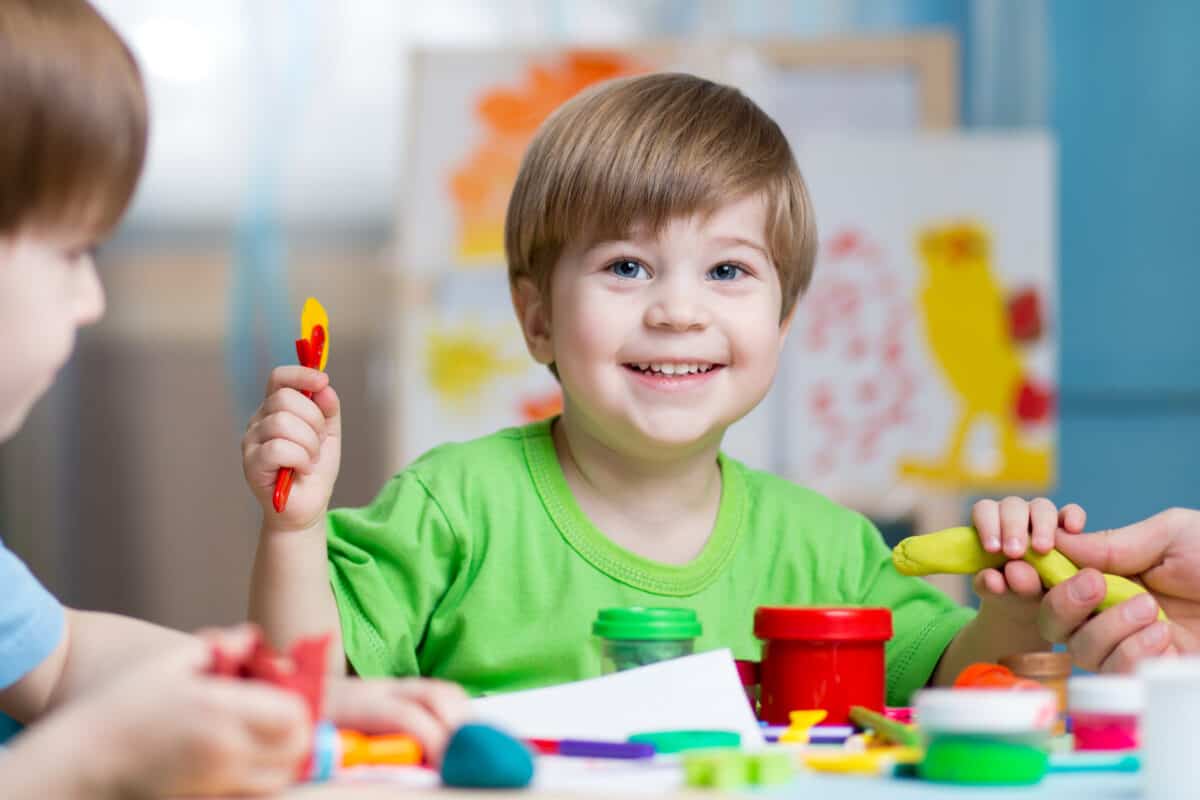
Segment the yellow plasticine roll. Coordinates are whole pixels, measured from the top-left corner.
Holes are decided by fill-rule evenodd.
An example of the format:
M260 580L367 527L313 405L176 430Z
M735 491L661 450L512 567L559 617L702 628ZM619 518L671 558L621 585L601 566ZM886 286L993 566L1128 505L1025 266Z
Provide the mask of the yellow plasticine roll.
M932 533L905 538L893 548L893 561L899 573L915 576L935 574L972 574L987 568L999 568L1010 559L1001 552L991 553L985 551L974 527L960 526ZM1064 582L1079 571L1075 564L1055 548L1042 555L1029 548L1023 558L1034 567L1045 586L1049 588ZM1099 609L1104 610L1146 591L1143 587L1121 576L1104 574L1107 590ZM1166 622L1166 617L1160 608L1158 618Z

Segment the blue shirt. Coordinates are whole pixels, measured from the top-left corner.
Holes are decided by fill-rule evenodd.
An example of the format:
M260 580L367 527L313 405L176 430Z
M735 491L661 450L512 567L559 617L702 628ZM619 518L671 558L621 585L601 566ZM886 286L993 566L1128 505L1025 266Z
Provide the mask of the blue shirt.
M64 635L65 625L65 612L62 606L30 572L23 562L3 545L0 539L0 689L8 688L40 665L56 648ZM0 744L11 734L11 722L0 713Z

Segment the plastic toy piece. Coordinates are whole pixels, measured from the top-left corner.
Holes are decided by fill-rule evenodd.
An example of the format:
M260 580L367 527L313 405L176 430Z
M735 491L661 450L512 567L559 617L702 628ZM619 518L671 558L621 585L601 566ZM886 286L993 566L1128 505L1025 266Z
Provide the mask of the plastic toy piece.
M343 729L337 732L342 751L339 766L344 768L362 765L374 765L404 766L417 765L422 762L423 754L420 743L412 737L404 734L367 735L356 731Z
M351 730L339 730L327 719L316 725L309 780L316 782L331 780L340 769L366 765L373 766L413 766L421 763L423 755L419 742L409 736L401 734L367 735Z
M922 746L921 737L914 726L897 722L883 715L860 706L853 706L850 711L850 718L856 725L873 730L880 739L899 745L917 748Z
M933 533L905 538L893 549L893 561L900 574L919 576L940 573L953 574L972 574L986 568L997 568L1010 560L1003 552L991 553L984 550L974 527L960 526ZM1040 554L1029 548L1023 558L1035 568L1047 588L1053 587L1075 575L1079 570L1068 558L1056 549ZM1121 576L1104 574L1107 589L1105 597L1098 606L1098 610L1105 610L1146 591L1143 587ZM1160 608L1158 618L1166 622L1166 617Z
M490 726L479 724L468 724L459 728L451 738L441 766L441 779L446 786L469 788L523 788L532 781L534 770L533 760L529 749L507 734Z
M738 748L741 743L740 733L733 731L709 730L676 730L641 733L630 736L628 742L647 743L655 746L657 754L670 754L690 750L724 748Z
M619 759L638 759L651 758L656 754L653 744L627 742L566 739L561 740L540 738L524 740L539 755L559 755L567 757Z
M846 774L881 775L893 774L899 767L921 763L924 751L914 748L897 746L895 747L877 747L858 752L824 752L808 751L801 757L808 768L821 772Z
M330 348L329 339L328 316L322 305L314 298L310 297L306 301L301 313L301 338L295 341L299 363L303 366L323 371L327 362ZM294 471L291 467L282 467L277 474L273 496L273 506L278 514L286 508ZM312 393L304 390L303 395L311 399Z
M745 786L765 786L782 784L790 780L794 771L791 753L775 750L770 750L753 753L745 753L729 750L713 752L698 752L686 754L683 758L685 784L690 787L728 790L741 788Z
M822 722L827 716L827 712L823 708L814 710L799 710L791 711L789 715L790 725L779 737L779 742L786 744L809 744L810 729Z

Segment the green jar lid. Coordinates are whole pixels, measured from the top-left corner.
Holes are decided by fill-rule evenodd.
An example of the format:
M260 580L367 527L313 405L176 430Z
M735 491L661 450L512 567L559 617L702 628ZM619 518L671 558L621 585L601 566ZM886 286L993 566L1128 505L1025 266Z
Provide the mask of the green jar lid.
M612 640L674 640L694 638L700 636L702 628L693 609L629 607L602 609L593 625L593 634L602 638Z
M646 743L654 745L657 754L668 754L691 750L721 748L739 748L741 743L741 734L735 731L711 730L676 730L634 734L627 740L632 743Z
M1039 782L1048 771L1049 757L1045 749L1035 746L979 737L934 736L930 742L923 760L917 767L917 773L923 779L934 782L974 785L1031 785Z

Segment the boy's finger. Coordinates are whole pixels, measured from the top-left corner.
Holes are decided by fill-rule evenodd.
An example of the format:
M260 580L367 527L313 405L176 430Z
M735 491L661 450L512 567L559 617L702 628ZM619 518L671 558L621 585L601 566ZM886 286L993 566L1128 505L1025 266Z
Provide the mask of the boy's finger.
M1007 562L1004 566L1004 578L1009 588L1019 596L1029 598L1039 597L1042 593L1042 585L1041 578L1033 567L1025 561L1018 560Z
M313 400L323 417L327 433L331 435L340 435L340 399L332 386L327 386L313 395Z
M1166 623L1157 620L1137 633L1124 639L1100 665L1100 672L1117 673L1132 673L1141 661L1166 654L1171 648L1171 637Z
M1077 504L1071 503L1063 507L1059 513L1059 526L1069 533L1075 534L1080 533L1085 529L1087 516L1085 510Z
M1103 599L1106 591L1105 582L1099 573L1092 569L1085 569L1048 591L1041 604L1038 620L1039 631L1046 640L1053 643L1064 643L1088 618Z
M251 455L251 460L257 470L270 474L273 482L275 472L282 467L289 467L303 474L310 474L313 469L313 459L303 447L293 442L283 439L272 439L258 447L257 451Z
M997 569L989 568L979 572L974 579L974 591L981 596L985 594L998 595L1003 595L1006 590L1006 583L1003 574Z
M422 705L405 699L384 697L380 703L379 713L390 720L395 730L408 734L419 741L428 760L435 765L439 764L449 740L449 729Z
M1010 496L1001 500L999 512L1000 516L1001 537L1003 541L1003 551L1009 558L1019 558L1024 554L1028 546L1030 525L1030 511L1029 504L1020 497Z
M293 693L260 683L214 678L208 682L215 701L231 712L249 730L259 737L294 743L297 736L303 737L310 728L307 708L301 698Z
M429 681L425 695L425 703L441 721L445 725L452 730L457 728L466 721L470 713L469 700L468 696L464 690L456 684L440 681Z
M253 436L261 443L277 439L283 439L296 443L306 450L311 459L316 460L321 454L321 439L319 434L303 420L294 414L282 411L263 418Z
M317 370L296 365L274 367L269 376L266 391L267 397L282 388L291 388L301 391L309 391L316 392L328 385L329 379L327 374Z
M258 416L259 421L276 413L284 412L293 414L304 420L311 427L320 434L324 434L326 423L325 417L321 410L315 402L298 391L289 387L281 389L268 397L262 405Z
M1084 623L1066 642L1076 664L1086 670L1097 671L1112 657L1116 657L1118 664L1129 658L1138 655L1141 646L1138 640L1127 641L1155 622L1158 610L1157 604L1150 594L1140 594L1103 612ZM1163 626L1160 634L1162 638L1162 650L1168 642L1167 629ZM1116 651L1122 644L1124 648L1119 655Z
M974 506L972 512L972 520L985 550L989 552L998 552L1001 547L999 505L995 500L985 499L977 502Z
M1035 498L1029 505L1031 540L1034 550L1039 553L1045 553L1054 548L1055 533L1058 527L1059 515L1056 506L1049 500L1045 498Z

